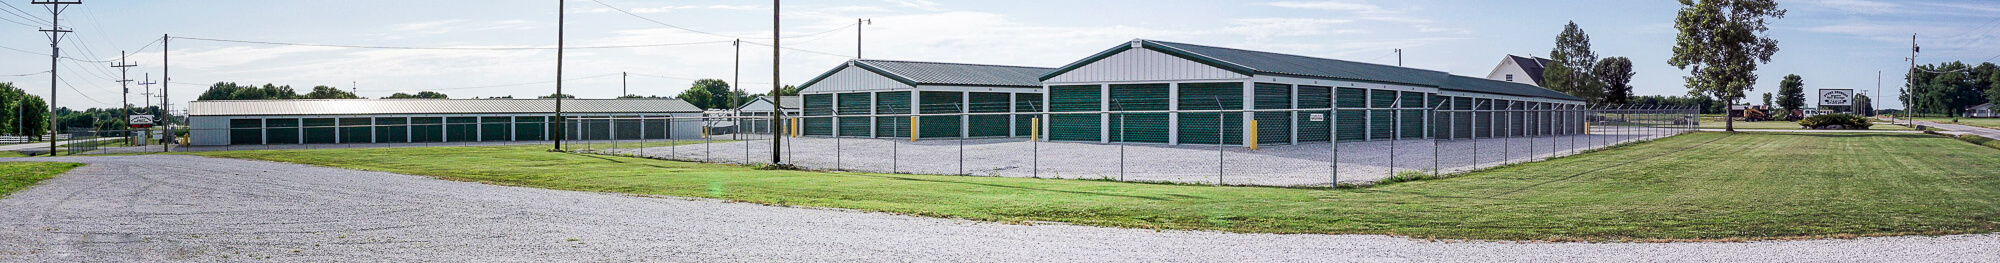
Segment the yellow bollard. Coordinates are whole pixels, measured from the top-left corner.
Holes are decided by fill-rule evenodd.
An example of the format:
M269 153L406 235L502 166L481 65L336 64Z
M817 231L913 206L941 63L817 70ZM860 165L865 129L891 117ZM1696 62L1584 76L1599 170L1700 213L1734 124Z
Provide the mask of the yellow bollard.
M799 137L800 131L800 119L795 118L790 123L791 127L788 130L793 138Z
M910 116L910 142L916 142L919 137L918 121L918 117L914 116Z
M1249 120L1248 126L1246 127L1250 132L1248 137L1246 141L1249 145L1249 149L1254 150L1259 149L1258 137L1259 133L1257 129L1258 125L1258 120Z
M702 138L709 138L710 136L710 127L706 126L702 127Z
M1584 131L1582 132L1586 135L1589 135L1590 133L1591 124L1587 122L1586 121L1583 125Z
M1031 136L1030 138L1032 142L1038 140L1039 132L1039 125L1040 123L1039 118L1031 118Z

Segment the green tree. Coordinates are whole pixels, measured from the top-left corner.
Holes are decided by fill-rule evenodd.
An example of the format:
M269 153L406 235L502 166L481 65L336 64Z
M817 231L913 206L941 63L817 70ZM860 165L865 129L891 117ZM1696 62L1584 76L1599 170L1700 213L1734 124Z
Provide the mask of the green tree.
M684 91L675 97L698 107L705 109L713 109L710 105L710 101L714 96L710 94L708 89L696 88L692 88Z
M1872 99L1864 94L1857 94L1854 100L1855 106L1859 108L1859 113L1870 117L1875 116L1875 109L1872 104Z
M1787 11L1780 8L1775 0L1679 0L1682 6L1675 19L1675 27L1678 33L1669 64L1684 70L1692 68L1690 76L1684 77L1691 94L1711 96L1727 105L1733 105L1752 89L1758 77L1755 73L1760 63L1769 63L1773 55L1779 51L1778 41L1768 36L1768 20L1783 18ZM1725 118L1725 130L1733 132L1733 118Z
M538 99L551 99L559 97L566 99L574 99L577 97L571 94L565 94L553 93L549 95L538 96Z
M261 87L252 85L241 85L231 82L219 82L212 85L202 94L198 96L198 100L272 100L295 99L302 98L289 86L279 86L272 84L266 84Z
M1780 83L1778 105L1787 112L1803 109L1806 104L1806 96L1804 93L1804 84L1801 76L1795 74L1791 74L1784 77Z
M1762 94L1762 100L1763 104L1761 104L1767 108L1774 106L1773 105L1773 98L1772 94L1767 92Z
M399 93L392 94L391 96L384 98L391 99L446 99L450 98L446 94L430 91L423 91L415 94Z
M1633 95L1634 88L1629 84L1636 74L1633 68L1633 63L1627 57L1607 57L1597 63L1593 69L1593 73L1603 85L1604 91L1603 103L1622 104L1628 103Z
M1587 102L1598 103L1603 102L1604 85L1594 74L1593 68L1598 61L1597 55L1591 48L1589 36L1573 21L1566 25L1562 33L1558 35L1555 48L1550 52L1550 58L1555 64L1548 65L1544 71L1544 81L1547 88L1582 98Z
M320 86L315 86L311 92L303 95L303 98L308 99L362 99L355 94L332 87L322 85Z

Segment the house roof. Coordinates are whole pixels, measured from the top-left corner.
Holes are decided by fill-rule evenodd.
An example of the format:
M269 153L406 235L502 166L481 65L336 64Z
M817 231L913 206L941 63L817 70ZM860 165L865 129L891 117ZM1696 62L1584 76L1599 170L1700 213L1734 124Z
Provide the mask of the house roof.
M1211 66L1247 75L1274 75L1373 82L1432 87L1448 90L1570 100L1582 100L1576 97L1530 85L1458 76L1444 72L1412 68L1266 52L1140 39L1130 44L1121 45L1088 58L1067 65L1041 77L1040 80L1047 80L1133 48L1146 48Z
M246 100L196 101L190 104L190 115L195 116L313 115L368 115L391 114L475 114L498 113L549 113L555 110L555 99L348 99L344 100ZM564 113L692 113L703 112L700 108L678 99L564 99L562 104Z
M1055 69L1049 68L952 63L882 60L852 60L798 86L803 90L819 82L848 67L858 67L882 75L911 86L926 85L1014 87L1038 88L1042 86L1038 78Z
M1547 64L1552 63L1552 60L1536 57L1524 57L1512 55L1508 55L1509 59L1513 60L1515 64L1521 67L1537 85L1545 85L1543 75Z
M802 99L798 96L783 96L784 105L782 108L789 110L793 110L800 109L802 104ZM735 109L740 110L753 104L760 101L767 104L771 102L770 97L766 96L761 96L750 103L746 103Z

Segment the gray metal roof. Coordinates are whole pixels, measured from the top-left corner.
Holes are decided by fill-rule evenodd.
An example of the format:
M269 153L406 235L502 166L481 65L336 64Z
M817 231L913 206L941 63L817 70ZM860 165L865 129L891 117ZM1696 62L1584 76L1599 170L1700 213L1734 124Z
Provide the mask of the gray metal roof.
M833 69L799 86L803 90L843 69L852 66L857 66L910 85L979 86L1040 88L1041 84L1040 77L1055 70L1051 68L972 64L884 60L854 60Z
M1537 85L1545 85L1543 76L1547 64L1552 62L1551 60L1536 57L1534 58L1523 57L1512 55L1508 55L1516 64L1522 68Z
M190 104L190 115L197 116L315 115L369 115L392 114L474 114L497 113L550 113L555 111L555 99L352 99L348 100L256 100L196 101ZM563 111L569 113L699 113L702 109L677 99L563 99Z
M1140 39L1135 41L1142 47L1211 66L1247 75L1261 74L1385 83L1432 87L1449 90L1570 100L1580 100L1576 97L1530 85L1502 85L1500 81L1480 81L1485 79L1457 76L1444 72L1403 67L1257 51ZM1051 78L1134 48L1132 44L1123 44L1085 59L1065 66L1038 79Z
M1499 94L1567 100L1581 101L1582 99L1571 95L1527 84L1471 77L1453 75L1449 77L1439 89L1446 90L1467 92Z

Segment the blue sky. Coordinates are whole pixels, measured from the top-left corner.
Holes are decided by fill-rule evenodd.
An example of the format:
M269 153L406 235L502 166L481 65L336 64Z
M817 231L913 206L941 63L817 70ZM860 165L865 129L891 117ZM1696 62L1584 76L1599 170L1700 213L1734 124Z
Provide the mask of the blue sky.
M855 18L871 18L865 44L867 58L1057 67L1137 37L1395 65L1394 48L1405 49L1405 66L1483 77L1507 54L1546 56L1564 23L1574 20L1590 34L1599 56L1627 56L1637 64L1635 83L1640 95L1682 95L1685 72L1665 64L1675 34L1670 23L1679 5L1674 1L1443 1L1439 0L1145 1L1041 1L845 0L784 3L786 46L810 51L784 51L781 83L796 85L853 56ZM65 13L63 25L77 31L66 41L64 55L84 60L116 60L119 50L137 50L166 34L182 37L320 44L429 47L554 47L557 1L374 1L90 1ZM379 97L396 92L440 90L456 98L503 96L529 97L553 92L554 80L553 50L404 50L262 45L178 39L172 42L173 98L184 103L216 81L289 84L304 91L315 84L358 89L362 96ZM1772 92L1785 74L1803 75L1809 89L1852 88L1874 91L1877 71L1883 72L1884 91L1893 94L1906 68L1910 33L1925 47L1920 63L1993 60L2000 52L2000 1L1950 1L1782 0L1790 15L1772 25L1782 51L1758 72L1762 77L1753 94ZM770 1L570 0L567 44L573 47L694 43L685 46L568 50L566 90L588 99L618 96L621 72L630 72L631 94L671 96L698 78L731 79L734 52L726 41L739 37L765 44L770 34ZM23 0L3 0L34 18L0 12L0 39L0 51L0 79L46 96L49 75L11 76L48 70L47 39L34 30L48 12ZM119 99L115 73L106 64L63 61L62 107L113 107ZM747 88L767 91L771 82L770 47L746 45L742 54L742 81ZM159 80L161 48L156 44L131 55L133 80L148 72ZM611 10L598 1L661 22L706 33L676 29ZM1900 108L1895 101L1884 101L1884 108Z

